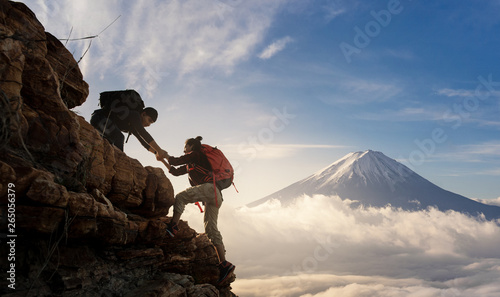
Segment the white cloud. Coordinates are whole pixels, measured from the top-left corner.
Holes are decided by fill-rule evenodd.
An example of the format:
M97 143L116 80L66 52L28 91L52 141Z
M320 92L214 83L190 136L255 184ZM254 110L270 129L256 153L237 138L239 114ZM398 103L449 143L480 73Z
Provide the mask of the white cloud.
M454 151L449 152L440 154L436 154L436 157L440 159L445 161L456 162L456 160L461 160L461 162L476 163L483 163L489 165L490 168L484 168L478 171L474 174L500 175L500 172L497 166L499 162L498 158L500 155L500 142L496 141L491 141L489 142L479 143L475 144L461 145L457 145ZM471 171L466 174L471 174Z
M352 209L348 201L342 201L337 197L304 197L294 205L284 208L276 200L253 208L230 209L227 205L221 209L219 226L224 237L228 259L236 264L237 281L231 285L235 293L242 296L434 296L497 296L500 292L500 286L497 281L500 276L500 227L497 222L486 221L451 211L444 213L434 209L417 212L409 212L388 208L368 208Z
M460 89L455 89L445 88L437 91L438 96L439 95L443 95L449 97L473 97L474 95L474 91L470 90Z
M390 84L372 81L355 79L356 80L347 80L343 82L342 87L343 87L353 93L359 93L368 95L369 93L373 97L391 97L400 92L402 89L394 84Z
M332 5L326 5L323 7L325 12L325 20L327 23L331 21L340 15L345 13L346 11L347 10L336 3Z
M285 37L280 39L276 41L271 44L265 49L263 50L259 56L259 58L264 59L268 59L284 49L287 45L288 44L294 40L291 37L287 36Z
M172 1L167 3L158 1L152 4L137 4L126 31L128 39L127 54L132 57L141 57L142 59L135 59L136 63L129 65L130 76L134 75L133 70L158 64L183 75L205 70L214 69L230 73L235 65L249 57L254 48L261 40L270 24L276 9L276 4L259 1L253 2L240 2L234 6L230 6L219 1Z
M477 199L479 198L473 199L481 203L491 205L500 206L500 197L499 197L495 199ZM498 174L499 176L500 174L500 173Z
M470 145L465 145L459 146L459 150L464 154L471 155L481 155L496 156L500 156L500 142L488 142L486 143Z
M99 73L122 76L128 84L136 87L150 84L158 84L167 71L182 75L214 70L224 73L231 73L237 64L249 58L267 31L280 4L287 0L273 1L220 1L216 0L202 1L191 0L183 1L176 0L168 1L138 1L132 2L118 1L94 1L76 2L68 0L57 1L24 1L28 6L33 9L48 31L60 38L65 38L73 26L73 37L95 35L112 22L120 14L120 20L109 28L97 39L93 41L92 47L81 66L84 73ZM86 48L88 42L71 43L69 47L78 47L75 56Z
M239 155L251 160L259 159L270 160L274 160L288 158L298 153L299 151L309 149L334 149L345 148L348 146L338 145L306 144L275 144L259 142L258 137L253 137L254 141L243 142L237 145L225 145L224 147L228 154Z
M82 57L90 44L90 50L86 54L79 66L81 70L84 74L96 69L100 69L105 65L109 65L113 59L110 60L102 59L98 65L95 64L95 53L101 54L101 49L110 43L114 38L114 33L117 27L123 26L123 24L117 23L104 32L102 31L116 19L120 14L121 9L116 1L101 1L95 0L81 1L57 0L23 0L24 3L32 10L47 32L49 32L59 39L76 39L94 36L102 33L98 38L69 41L62 41L73 55L77 61Z
M500 96L500 92L498 91L491 91L493 92L488 91L480 90L482 89L474 90L460 89L442 88L444 89L439 89L437 92L438 95L443 95L449 97L458 97L471 98L476 97L480 98L484 96L490 97L489 96L491 95L496 96Z
M442 119L443 113L436 110L427 108L419 107L407 107L397 110L390 110L375 112L365 112L354 115L354 119L355 118L366 120L379 121L398 121L402 122L423 121L436 121Z

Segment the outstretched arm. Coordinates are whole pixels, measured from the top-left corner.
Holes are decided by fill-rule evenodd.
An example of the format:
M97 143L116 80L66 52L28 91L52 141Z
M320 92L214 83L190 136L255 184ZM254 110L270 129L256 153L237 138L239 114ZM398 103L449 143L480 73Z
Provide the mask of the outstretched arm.
M154 140L147 144L150 146L150 151L156 154L157 160L161 161L162 160L166 158L168 159L169 155L165 150L161 149L161 148Z
M179 176L188 173L187 168L188 167L184 166L177 168L171 165L163 159L161 159L161 161L167 168L169 172L170 173L175 176Z
M145 129L142 123L141 119L141 115L136 111L131 111L128 118L131 132L147 150L157 155L157 159L159 160L164 158L168 158L168 153L160 147L149 133Z
M161 162L166 166L169 171L171 170L172 166L167 162L163 159L161 159Z

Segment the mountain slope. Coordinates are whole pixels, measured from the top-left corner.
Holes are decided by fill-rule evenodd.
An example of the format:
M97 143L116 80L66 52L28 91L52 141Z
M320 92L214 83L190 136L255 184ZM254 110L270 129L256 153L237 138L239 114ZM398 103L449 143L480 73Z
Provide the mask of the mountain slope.
M279 199L284 206L291 203L298 197L305 194L310 195L318 194L329 195L337 195L344 199L355 200L365 206L383 207L389 204L407 210L413 210L424 209L430 206L434 206L444 211L449 210L454 210L475 215L482 213L488 218L500 218L500 207L486 205L472 200L460 195L444 190L425 179L404 165L390 158L379 152L369 150L367 151L350 153L322 170L275 193L247 205L253 207L271 199Z

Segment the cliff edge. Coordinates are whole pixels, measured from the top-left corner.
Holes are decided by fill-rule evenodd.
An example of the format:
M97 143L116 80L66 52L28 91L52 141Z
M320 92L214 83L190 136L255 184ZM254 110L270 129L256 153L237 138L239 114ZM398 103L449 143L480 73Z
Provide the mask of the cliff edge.
M0 265L1 269L0 292L2 296L235 296L230 290L230 283L235 280L234 274L222 285L215 285L218 278L217 255L205 234L198 234L181 220L181 233L173 240L166 236L165 225L170 219L166 217L174 201L174 192L171 184L161 168L145 167L102 139L96 130L82 117L70 110L84 103L88 95L88 87L73 56L57 38L46 32L32 11L21 3L0 0L0 198L0 216L1 226Z

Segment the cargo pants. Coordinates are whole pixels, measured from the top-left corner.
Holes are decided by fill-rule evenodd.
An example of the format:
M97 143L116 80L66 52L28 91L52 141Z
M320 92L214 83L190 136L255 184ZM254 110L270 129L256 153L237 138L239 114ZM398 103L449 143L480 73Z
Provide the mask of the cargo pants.
M182 214L185 208L185 205L189 203L203 202L205 206L204 219L204 223L205 231L208 237L214 245L223 245L222 236L218 229L217 224L219 209L221 206L223 200L222 195L219 189L214 190L214 183L205 183L203 184L191 187L179 193L175 196L174 211L180 214ZM216 204L215 195L217 195L217 206Z

